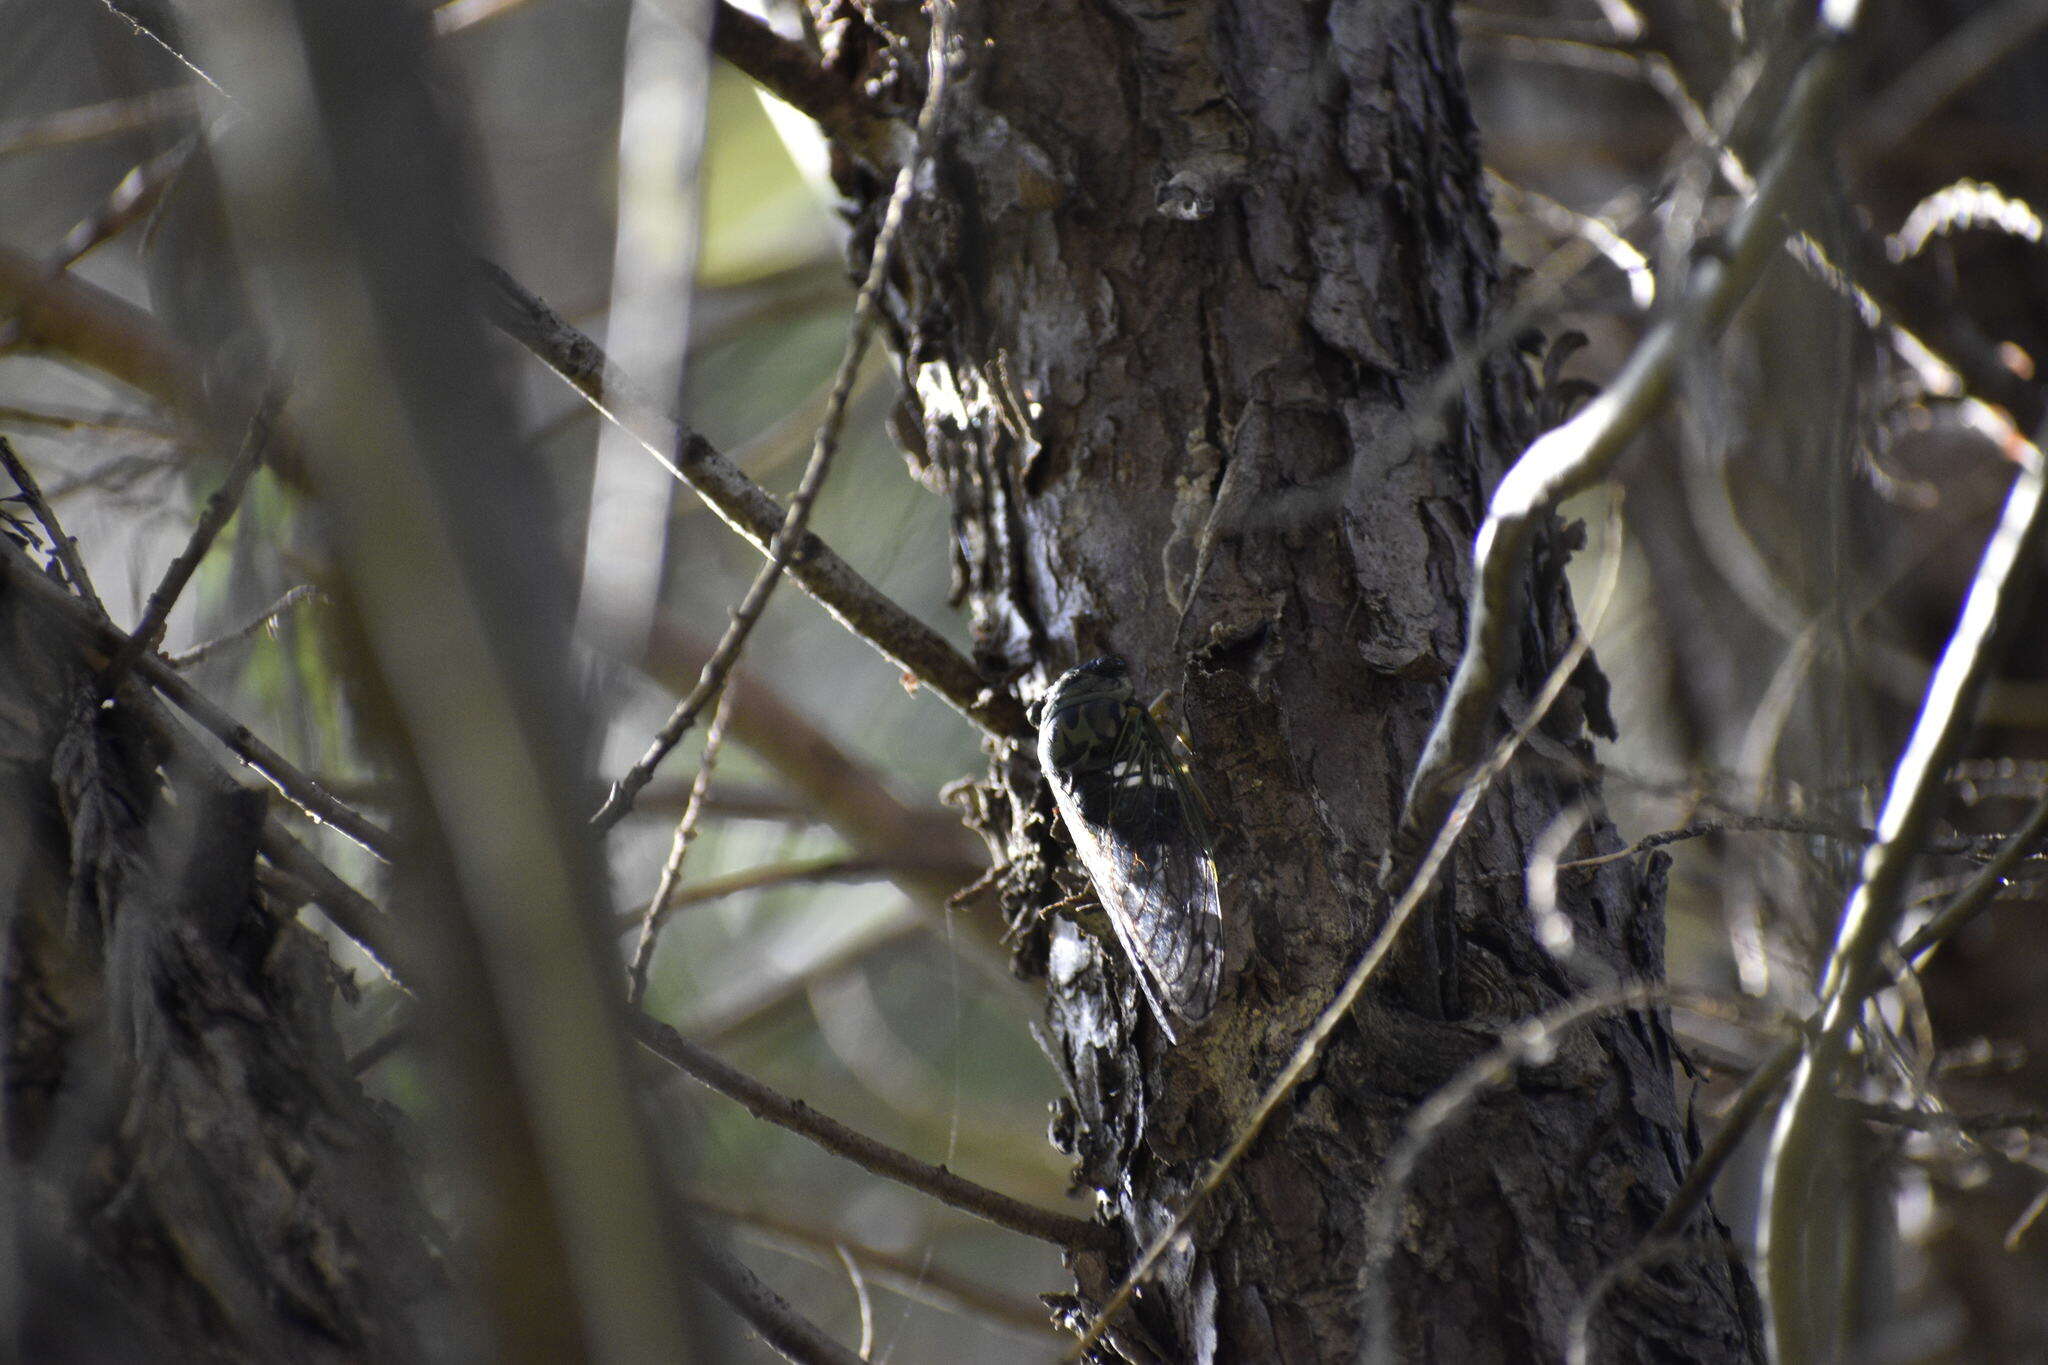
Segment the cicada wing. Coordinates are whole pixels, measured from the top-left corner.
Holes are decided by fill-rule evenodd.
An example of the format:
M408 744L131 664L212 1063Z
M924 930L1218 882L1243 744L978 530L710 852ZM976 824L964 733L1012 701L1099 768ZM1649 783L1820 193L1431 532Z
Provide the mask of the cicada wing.
M1169 1038L1175 1038L1174 1020L1199 1023L1213 1008L1220 978L1222 954L1221 917L1216 875L1197 798L1148 715L1131 705L1119 734L1112 762L1089 772L1052 774L1054 792L1080 854L1125 951L1137 967L1142 987Z

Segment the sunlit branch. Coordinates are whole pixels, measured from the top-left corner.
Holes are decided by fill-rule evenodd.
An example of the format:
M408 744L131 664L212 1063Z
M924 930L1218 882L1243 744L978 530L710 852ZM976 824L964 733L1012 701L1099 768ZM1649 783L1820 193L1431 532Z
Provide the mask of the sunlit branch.
M823 67L818 56L803 44L782 36L760 20L724 0L715 0L711 49L777 98L816 121L831 139L851 148L869 148L889 130L887 119L853 85Z
M785 509L699 434L677 422L616 370L599 346L498 267L479 262L488 318L584 395L603 416L625 428L654 457L691 485L736 532L765 553L786 518ZM789 575L838 620L979 727L998 736L1017 738L1029 733L1021 705L1005 690L989 686L975 667L931 628L881 593L818 538L808 532L797 542L789 563Z
M918 171L932 152L933 136L950 80L954 60L949 7L941 2L933 4L929 88L919 117L915 143L898 172L871 249L869 265L855 302L848 335L809 460L781 522L767 546L768 562L754 578L691 692L679 704L640 760L615 784L593 823L606 830L622 818L660 763L721 691L803 536L815 501L836 454L849 399L870 339L872 326Z
M184 670L194 667L217 652L266 628L274 627L284 616L303 603L319 599L319 590L310 584L300 584L289 590L247 622L221 635L197 644L186 650L165 653L164 660L171 668Z

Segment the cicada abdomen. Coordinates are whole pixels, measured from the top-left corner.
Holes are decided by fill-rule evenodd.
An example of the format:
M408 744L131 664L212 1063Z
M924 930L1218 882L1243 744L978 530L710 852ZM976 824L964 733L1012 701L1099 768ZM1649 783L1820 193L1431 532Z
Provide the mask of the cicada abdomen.
M1123 659L1105 655L1062 674L1047 694L1040 713L1039 758L1059 809L1117 937L1134 965L1144 994L1169 1039L1177 1042L1176 1022L1200 1023L1214 1007L1222 961L1221 913L1216 872L1198 797L1156 723L1135 697Z

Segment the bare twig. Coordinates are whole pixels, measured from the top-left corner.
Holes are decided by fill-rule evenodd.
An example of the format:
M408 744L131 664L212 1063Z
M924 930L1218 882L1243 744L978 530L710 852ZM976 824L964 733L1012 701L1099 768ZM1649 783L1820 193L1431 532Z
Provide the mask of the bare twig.
M105 608L95 590L74 542L65 532L55 512L46 499L39 485L6 438L0 436L0 461L42 527L51 543L51 550L76 593L102 617L106 616Z
M644 1013L630 1012L627 1017L632 1034L650 1053L737 1102L758 1118L792 1131L878 1175L906 1185L1007 1229L1063 1247L1109 1249L1122 1240L1108 1226L1032 1206L908 1155L856 1131L738 1070Z
M1802 1056L1806 1042L1820 1026L1821 1014L1817 1011L1801 1022L1800 1029L1780 1042L1752 1069L1711 1139L1649 1234L1651 1241L1680 1235L1693 1214L1703 1205L1718 1175ZM2042 798L1993 859L1897 953L1897 963L1912 963L1958 931L1982 909L2012 866L2026 855L2048 824L2048 796ZM1882 985L1883 980L1874 979L1863 986L1863 999Z
M99 207L68 231L51 258L53 274L74 267L83 257L149 214L185 165L197 144L197 137L187 137L150 160L128 169Z
M683 864L696 834L731 714L734 694L729 690L721 692L686 806L674 832L671 847L660 874L657 887L640 921L639 936L628 971L627 1002L637 1005L644 995L649 969L660 929L665 920L680 879Z
M273 817L266 820L260 849L275 869L302 884L308 896L337 928L358 944L387 977L402 988L417 977L407 969L404 950L395 936L395 924L380 908L332 871Z
M1300 1040L1292 1056L1234 1132L1233 1139L1196 1182L1164 1228L1155 1235L1065 1358L1079 1361L1099 1341L1142 1282L1182 1234L1195 1211L1254 1142L1273 1113L1313 1067L1330 1035L1348 1014L1393 947L1402 929L1429 893L1442 866L1484 794L1547 713L1591 648L1592 636L1606 610L1619 575L1621 534L1618 497L1608 523L1606 564L1592 608L1574 640L1548 676L1524 721L1497 745L1485 763L1465 777L1463 787L1401 895L1393 902L1383 925L1337 993Z
M845 1251L880 1285L908 1298L978 1317L1043 1341L1051 1328L1047 1312L1035 1303L1011 1297L929 1263L926 1258L913 1259L864 1244L837 1231L721 1198L703 1189L684 1196L697 1208L740 1225L768 1243L794 1252L800 1248L823 1254Z
M1723 327L1784 235L1779 213L1804 171L1812 143L1842 74L1844 41L1854 17L1854 3L1823 9L1820 41L1792 84L1771 160L1716 251L1699 255L1674 309L1645 335L1616 379L1575 417L1532 442L1496 488L1476 544L1466 648L1409 788L1389 865L1390 880L1403 878L1444 820L1467 776L1485 752L1495 706L1512 674L1527 552L1543 520L1559 501L1598 482L1642 425L1663 405L1681 361Z
M1951 937L1992 902L2013 869L2033 851L2048 827L2048 793L2043 793L2000 849L1935 917L1931 918L1898 951L1906 962L1914 962L1939 943Z
M316 822L329 825L378 856L389 859L389 836L372 822L342 802L201 693L159 657L145 653L135 665L143 680L200 724ZM86 633L104 660L111 660L129 637L103 615L10 557L0 557L0 576L43 597L76 628Z
M814 503L836 452L849 398L868 344L875 314L919 168L929 154L955 61L949 3L934 0L928 92L918 120L915 144L898 172L871 250L869 266L855 302L847 340L809 462L768 549L768 561L757 574L690 694L679 704L647 750L615 786L593 822L602 830L617 824L661 762L720 691L803 536Z
M319 598L319 590L310 584L301 584L292 588L250 620L224 634L202 642L188 649L164 654L164 661L171 668L184 670L194 667L220 650L276 624L282 617L301 604Z
M784 509L703 437L678 423L616 370L599 346L498 267L480 261L489 320L573 385L604 417L629 431L652 456L693 487L737 533L765 552L787 517ZM1008 691L989 686L975 667L940 635L883 594L813 534L805 534L797 544L788 566L791 577L845 626L983 730L1003 737L1020 738L1030 733L1020 705Z
M722 1300L743 1318L777 1352L798 1365L860 1365L861 1358L827 1335L756 1277L750 1269L708 1239L698 1238L692 1252L696 1270Z
M1810 1301L1801 1251L1806 1217L1805 1194L1826 1158L1816 1136L1822 1100L1846 1054L1848 1035L1882 967L1882 959L1904 911L1908 872L1932 820L1942 772L1969 731L1975 701L1992 662L1995 638L2043 532L2044 472L2042 450L2034 443L2019 453L2019 470L1897 767L1878 821L1878 838L1865 852L1859 880L1845 905L1820 991L1821 1012L1811 1044L1794 1071L1771 1144L1763 1181L1762 1246L1774 1344L1779 1359L1811 1359Z
M220 487L209 497L183 551L175 558L146 602L142 617L101 675L102 695L111 695L139 659L159 646L171 611L199 565L238 506L244 491L267 451L282 402L281 392L265 397L251 417L242 446Z
M877 877L893 869L893 859L867 854L830 854L817 857L760 865L671 889L663 905L662 920L686 907L739 894L798 883L855 880ZM615 927L622 931L646 924L646 911L625 911L615 918Z

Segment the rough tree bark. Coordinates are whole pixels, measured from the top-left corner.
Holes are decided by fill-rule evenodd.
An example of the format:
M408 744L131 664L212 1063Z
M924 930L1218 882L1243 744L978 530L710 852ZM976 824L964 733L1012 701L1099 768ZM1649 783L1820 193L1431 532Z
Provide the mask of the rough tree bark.
M1129 656L1144 694L1173 687L1217 825L1229 958L1217 1015L1174 1049L1150 1021L1114 939L1052 903L1067 858L1031 755L1005 744L969 804L1000 861L1024 967L1047 978L1051 1044L1069 1085L1053 1134L1136 1248L1158 1229L1350 968L1384 906L1373 890L1404 786L1458 653L1471 539L1486 491L1536 428L1539 397L1514 344L1473 347L1508 302L1446 5L1415 2L1025 3L967 7L965 54L936 163L911 208L890 318L908 392L898 426L917 472L953 505L957 579L985 670L1031 691L1077 660L1108 651ZM1384 1155L1419 1102L1518 1021L1607 977L1662 978L1661 865L1613 864L1563 882L1582 970L1564 970L1534 942L1519 880L1532 843L1562 811L1587 810L1575 851L1614 847L1595 786L1558 757L1590 757L1584 732L1606 724L1601 679L1588 667L1465 834L1431 918L1214 1199L1139 1304L1122 1349L1172 1360L1350 1359L1359 1341L1363 1213ZM1519 1362L1559 1358L1570 1316L1599 1276L1637 1248L1679 1180L1694 1143L1665 1022L1642 1013L1600 1021L1468 1115L1428 1155L1411 1190L1391 1271L1396 1359ZM1596 1359L1756 1359L1758 1320L1746 1276L1702 1217L1697 1247L1621 1279L1596 1313ZM914 103L923 31L913 5L882 6L901 43L878 42L857 4L822 3L810 15L830 57L872 89ZM1553 534L1534 564L1516 715L1576 629L1561 570L1571 539ZM885 180L845 148L837 166L870 234ZM1079 1258L1076 1314L1100 1304L1125 1263ZM1455 357L1474 362L1440 411L1430 397Z

